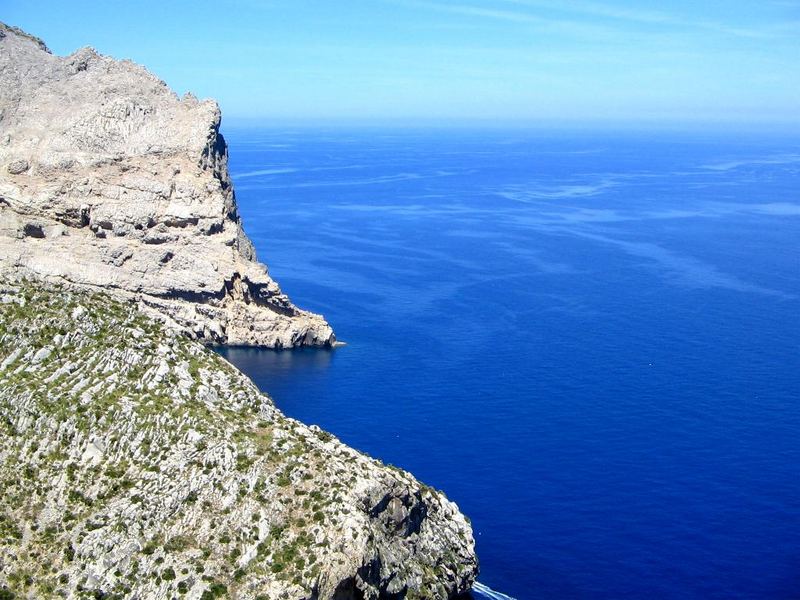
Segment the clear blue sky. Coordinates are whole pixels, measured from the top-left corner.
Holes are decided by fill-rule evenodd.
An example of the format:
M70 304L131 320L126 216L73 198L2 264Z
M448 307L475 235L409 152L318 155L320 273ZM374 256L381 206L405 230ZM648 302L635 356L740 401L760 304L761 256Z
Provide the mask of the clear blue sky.
M800 0L426 0L312 0L76 1L2 0L0 19L42 37L58 55L89 44L104 53L142 63L177 90L219 99L226 117L282 119L501 119L505 121L592 120L702 121L779 124L800 122Z

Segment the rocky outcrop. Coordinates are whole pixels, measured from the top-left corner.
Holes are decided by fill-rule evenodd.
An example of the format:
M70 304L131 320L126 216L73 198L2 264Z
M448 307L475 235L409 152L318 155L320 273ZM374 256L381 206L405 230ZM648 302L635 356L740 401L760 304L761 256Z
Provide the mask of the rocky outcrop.
M215 102L178 97L143 68L84 49L64 58L53 56L41 40L0 23L0 598L61 598L354 600L451 599L470 590L478 570L470 524L451 501L405 472L358 453L325 432L285 417L247 378L200 342L272 346L333 345L333 331L321 317L295 308L258 261L242 229L227 168L227 146L219 133L220 115Z
M160 598L315 599L448 599L471 589L477 569L471 527L452 502L405 472L362 455L316 427L308 427L282 415L243 374L181 330L153 318L156 312L137 302L121 302L105 294L0 284L0 595L4 598Z
M251 243L243 231L227 166L227 146L219 131L220 113L217 103L188 95L179 99L162 81L131 61L117 61L86 47L65 58L51 55L41 40L0 23L0 274L7 279L31 278L90 289L102 289L118 297L131 298L161 310L205 342L279 347L332 345L336 340L330 326L319 316L296 308L257 260Z

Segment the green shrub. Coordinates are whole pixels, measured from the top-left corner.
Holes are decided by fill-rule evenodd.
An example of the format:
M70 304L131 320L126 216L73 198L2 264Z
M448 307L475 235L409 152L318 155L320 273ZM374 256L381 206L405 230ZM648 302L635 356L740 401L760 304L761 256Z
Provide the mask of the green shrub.
M228 587L223 584L217 582L210 584L209 588L204 591L201 597L201 600L214 600L221 597L226 596L228 591L227 588Z
M8 589L7 587L3 586L0 590L0 600L12 600L16 597L15 593Z

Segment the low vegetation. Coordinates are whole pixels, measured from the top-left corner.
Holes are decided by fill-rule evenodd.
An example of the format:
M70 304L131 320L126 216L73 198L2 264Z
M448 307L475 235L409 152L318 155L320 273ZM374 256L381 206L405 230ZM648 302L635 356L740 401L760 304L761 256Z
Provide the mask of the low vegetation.
M340 444L333 436L284 417L249 381L223 359L134 304L117 301L99 293L41 289L31 284L0 287L0 598L37 597L125 598L134 593L142 597L259 598L300 598L333 590L401 529L377 508L390 489L398 488L414 502L438 507L444 499L400 470L392 470ZM405 570L423 585L408 589L409 597L454 576L463 560L454 554L448 567L434 573L411 543L400 552Z

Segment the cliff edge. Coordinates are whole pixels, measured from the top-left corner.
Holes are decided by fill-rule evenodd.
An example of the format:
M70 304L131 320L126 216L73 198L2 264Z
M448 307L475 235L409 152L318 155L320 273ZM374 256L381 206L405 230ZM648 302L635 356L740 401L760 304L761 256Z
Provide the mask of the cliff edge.
M243 230L227 165L227 145L219 132L220 112L216 102L187 96L179 99L162 81L131 61L117 61L86 47L66 57L53 56L41 40L0 23L0 275L7 280L31 279L105 291L121 298L133 298L164 313L204 342L284 348L298 346L333 346L334 332L321 316L296 308L255 257L253 247Z
M446 497L405 472L358 453L324 431L285 417L249 379L200 342L284 347L335 344L334 333L322 317L296 309L257 260L237 214L217 104L188 97L180 99L144 68L85 49L64 58L53 56L41 40L0 23L0 598L160 598L267 600L448 600L470 591L478 570L470 523Z

